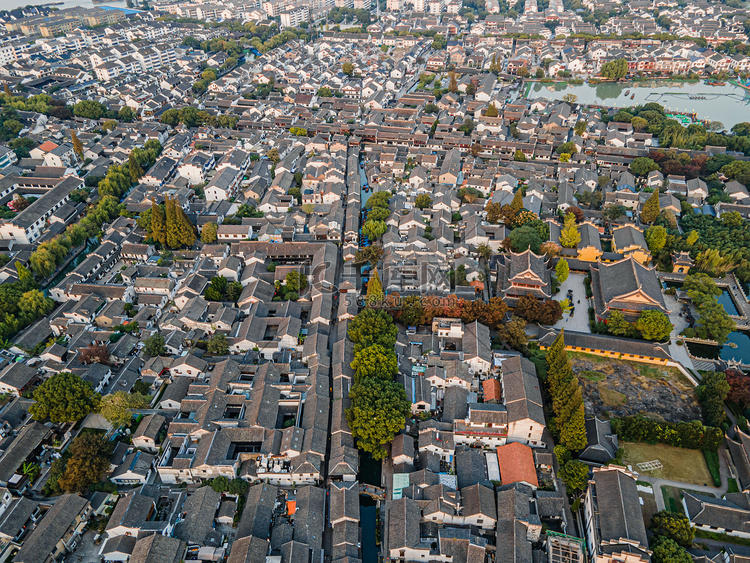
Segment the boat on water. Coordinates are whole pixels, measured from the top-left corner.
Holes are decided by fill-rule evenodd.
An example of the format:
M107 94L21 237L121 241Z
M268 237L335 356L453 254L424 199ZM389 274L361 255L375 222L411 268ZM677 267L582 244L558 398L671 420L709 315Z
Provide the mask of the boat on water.
M634 92L631 96L631 100L634 99L635 95L635 94Z
M630 90L629 89L625 91L624 94L626 97L630 94Z
M725 82L716 80L708 80L708 79L704 81L706 85L713 86L725 86L726 84Z

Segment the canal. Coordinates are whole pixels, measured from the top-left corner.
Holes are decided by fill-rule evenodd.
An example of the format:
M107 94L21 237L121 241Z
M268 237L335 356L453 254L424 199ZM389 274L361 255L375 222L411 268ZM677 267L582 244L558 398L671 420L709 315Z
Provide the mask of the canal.
M377 563L378 559L377 532L376 530L377 522L377 508L376 501L368 495L361 494L359 498L360 502L361 551L363 563Z
M377 528L377 503L371 496L361 494L359 498L360 510L361 543L362 563L377 563L378 559ZM358 478L360 482L378 487L381 487L381 479L382 463L378 460L374 460L368 452L360 452L359 469Z
M624 83L578 84L529 82L525 89L527 98L533 99L538 97L555 100L560 100L568 94L575 94L579 103L620 107L628 107L653 102L660 104L670 111L680 112L697 113L698 119L721 121L727 130L738 122L747 121L750 114L750 92L728 82L722 86L709 86L702 80L691 81L647 80L638 82Z

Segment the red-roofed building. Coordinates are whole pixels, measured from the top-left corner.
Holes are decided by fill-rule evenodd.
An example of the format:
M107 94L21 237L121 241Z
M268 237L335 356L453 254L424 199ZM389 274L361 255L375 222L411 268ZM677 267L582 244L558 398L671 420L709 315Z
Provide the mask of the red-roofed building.
M497 456L501 476L502 484L506 485L520 482L525 483L535 488L538 488L538 480L531 447L519 443L513 442L497 448Z
M42 154L42 155L52 151L53 150L58 147L58 145L51 141L45 141L45 142L35 149L33 150L37 150L44 154ZM33 153L31 156L34 157Z
M502 400L502 387L500 381L495 378L489 378L482 382L484 402L490 403L500 403Z

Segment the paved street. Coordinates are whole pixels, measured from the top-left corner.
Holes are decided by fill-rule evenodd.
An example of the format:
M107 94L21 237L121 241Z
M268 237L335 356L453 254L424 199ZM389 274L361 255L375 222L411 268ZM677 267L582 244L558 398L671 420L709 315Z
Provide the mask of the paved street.
M572 305L575 307L574 315L564 314L562 319L554 325L554 328L559 329L563 328L569 330L580 332L590 332L588 317L588 302L585 295L584 274L579 274L571 273L566 281L561 285L559 293L554 296L555 300L562 301L567 297L568 289L572 289L573 293Z
M75 551L67 556L65 560L68 563L98 563L101 561L98 555L98 552L102 545L94 545L93 540L96 534L96 533L90 530L86 530L79 541L79 545Z

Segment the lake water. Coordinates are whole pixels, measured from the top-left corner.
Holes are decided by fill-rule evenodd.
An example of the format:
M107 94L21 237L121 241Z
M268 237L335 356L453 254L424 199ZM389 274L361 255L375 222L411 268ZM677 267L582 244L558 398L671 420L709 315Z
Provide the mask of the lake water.
M574 84L560 83L547 84L536 82L530 83L527 87L527 97L531 99L539 97L556 100L560 100L567 94L575 94L579 103L620 107L628 107L653 102L659 103L667 109L676 112L696 112L701 120L721 121L727 129L739 122L750 120L750 92L727 82L725 86L708 86L703 81L683 82L663 80L650 80L641 82L629 83ZM690 99L699 96L706 99ZM630 93L625 96L625 90Z

